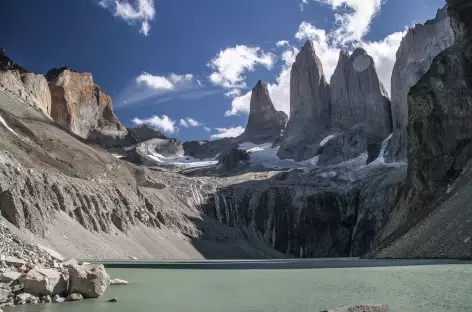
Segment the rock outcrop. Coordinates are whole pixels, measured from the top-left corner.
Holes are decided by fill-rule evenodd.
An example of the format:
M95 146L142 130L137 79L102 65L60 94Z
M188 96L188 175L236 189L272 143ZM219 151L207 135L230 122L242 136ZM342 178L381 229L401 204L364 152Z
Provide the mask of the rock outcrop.
M389 162L402 161L407 161L407 135L408 113L408 102L407 98L411 87L417 83L429 69L434 58L441 52L453 45L454 41L454 35L447 12L447 8L439 9L435 19L427 21L425 24L416 24L413 28L409 29L402 41L396 55L396 61L393 70L391 80L391 91L392 113L394 133L385 159Z
M275 110L266 85L263 81L259 81L252 91L248 121L245 131L238 137L238 141L245 142L252 142L257 144L266 143L273 143L279 139L286 125L288 118L284 112Z
M382 140L392 132L391 110L388 95L385 90L377 75L374 60L364 49L358 48L349 56L348 52L341 51L337 66L330 80L331 118L330 125L331 131L342 131L358 124L364 124L368 133L377 134Z
M194 157L200 159L210 159L216 157L220 153L226 150L231 149L238 149L239 145L233 138L224 138L219 140L209 141L192 141L184 142L183 145L185 155Z
M373 305L368 304L370 305L361 305L352 307L331 309L323 311L321 312L389 312L389 309L387 305L371 304Z
M235 149L229 149L219 154L218 159L218 164L217 168L221 170L226 171L233 170L239 168L244 167L246 163L250 160L250 156L245 150Z
M45 115L49 116L51 111L51 96L46 78L42 75L29 72L25 69L16 63L3 53L0 53L0 88L7 91L23 101L23 102L36 107L40 109Z
M470 187L470 164L472 155L472 74L472 2L448 0L448 11L456 38L455 44L435 57L428 72L411 89L408 96L408 174L404 191L381 236L383 240L381 249L404 234L410 241L401 238L384 252L377 253L382 257L412 257L420 255L429 258L461 256L459 258L472 258L471 250L467 243L472 235L470 228Z
M110 279L103 265L99 264L89 264L87 265L72 265L68 267L69 279L69 288L68 290L70 294L77 293L81 295L85 298L96 298L104 294L107 288L110 283Z
M310 158L316 155L318 151L319 143L322 139L328 130L330 117L330 88L324 75L322 63L315 52L312 41L307 41L297 56L291 70L290 95L290 117L282 138L280 148L277 155L281 158L286 159L294 159L297 161Z
M59 124L73 133L84 139L88 138L91 133L98 132L108 136L122 136L126 135L126 130L121 124L113 112L111 97L105 94L94 82L90 73L80 73L65 67L49 70L46 76L48 81L52 99L51 108L51 117Z

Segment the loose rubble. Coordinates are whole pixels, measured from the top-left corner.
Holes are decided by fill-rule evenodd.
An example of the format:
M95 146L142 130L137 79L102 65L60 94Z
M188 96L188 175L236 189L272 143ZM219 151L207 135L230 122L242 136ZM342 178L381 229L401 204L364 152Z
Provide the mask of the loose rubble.
M103 295L109 285L125 285L129 282L119 279L115 279L111 281L103 265L99 264L91 264L84 262L80 266L74 258L64 261L58 260L64 258L56 252L43 246L37 246L27 242L13 234L4 224L0 223L0 312L2 307L16 305L71 301L81 300L85 298L95 298Z

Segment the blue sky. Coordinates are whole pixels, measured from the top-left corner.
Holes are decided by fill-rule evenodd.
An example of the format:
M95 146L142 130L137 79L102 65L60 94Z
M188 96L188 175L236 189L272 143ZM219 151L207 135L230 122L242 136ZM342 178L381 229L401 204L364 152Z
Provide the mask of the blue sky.
M31 71L45 73L51 68L66 65L78 71L91 72L95 82L108 94L112 96L116 114L127 127L146 122L181 140L207 139L212 136L237 134L246 125L250 90L257 80L262 79L269 83L269 89L276 108L288 112L289 70L298 49L306 39L313 39L328 78L334 70L340 47L348 50L355 46L362 46L373 56L381 79L388 88L396 51L406 28L435 16L436 10L444 5L444 0L242 0L235 1L222 0L6 0L1 3L2 12L0 40L8 55Z

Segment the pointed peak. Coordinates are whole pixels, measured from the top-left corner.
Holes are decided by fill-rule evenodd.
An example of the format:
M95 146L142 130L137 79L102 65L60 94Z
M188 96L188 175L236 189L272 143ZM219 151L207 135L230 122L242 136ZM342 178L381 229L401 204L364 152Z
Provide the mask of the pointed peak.
M315 51L313 43L311 40L307 40L304 45L302 49L302 50Z
M355 57L361 55L368 55L368 53L362 48L359 47L355 49L352 54L351 57Z

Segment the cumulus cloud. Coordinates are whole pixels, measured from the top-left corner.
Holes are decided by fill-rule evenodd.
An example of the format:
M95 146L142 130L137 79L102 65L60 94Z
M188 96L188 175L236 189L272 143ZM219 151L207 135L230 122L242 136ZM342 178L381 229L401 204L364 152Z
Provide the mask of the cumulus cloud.
M146 72L144 72L136 78L136 83L143 84L152 89L159 90L173 90L184 85L188 85L192 83L193 77L191 74L179 75L172 73L168 76L170 77L156 76L152 75Z
M179 130L178 129L175 125L176 122L168 117L169 116L165 115L160 116L154 115L154 116L144 119L136 118L132 119L132 123L138 126L140 126L146 124L151 127L157 130L168 133L174 133Z
M100 6L109 10L117 17L121 18L129 24L133 24L137 22L141 23L141 27L140 32L146 36L149 34L150 28L150 23L155 17L155 13L154 0L101 0L98 2Z
M236 137L243 133L245 129L246 128L244 128L240 126L236 126L238 127L226 128L215 128L215 130L219 133L213 134L211 135L211 139L215 140L216 139L227 138L232 137Z
M198 127L203 125L203 124L189 117L187 117L183 119L180 119L180 122L179 122L181 126L186 128L193 127Z
M290 74L292 65L299 50L297 48L289 46L281 55L283 62L282 68L276 79L275 83L269 83L267 86L275 108L288 114L290 110ZM225 116L239 115L241 114L248 113L250 109L250 102L252 91L249 91L243 95L237 96L232 99L231 109L225 112Z
M212 130L210 127L204 126L204 130L208 132L211 132Z
M237 46L220 51L210 62L208 66L212 68L213 72L209 77L209 79L213 84L227 88L242 88L246 87L244 73L247 71L254 71L255 66L259 65L271 69L275 61L275 56L269 52L264 52L260 47L250 47L243 45L237 45Z
M276 44L277 47L282 47L290 45L288 44L290 43L286 40L281 40L280 42L279 40Z

